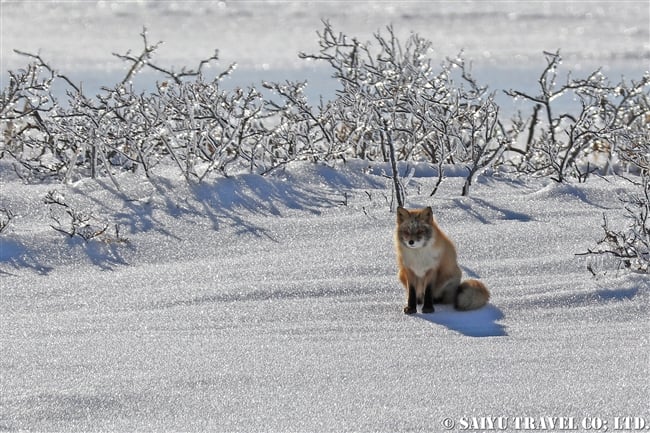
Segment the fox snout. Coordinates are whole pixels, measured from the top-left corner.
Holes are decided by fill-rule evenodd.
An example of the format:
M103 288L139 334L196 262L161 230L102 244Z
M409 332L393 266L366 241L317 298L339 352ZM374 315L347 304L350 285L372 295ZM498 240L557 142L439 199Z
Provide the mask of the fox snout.
M423 237L412 237L406 236L401 238L401 240L404 246L414 249L423 247L427 242L429 238Z

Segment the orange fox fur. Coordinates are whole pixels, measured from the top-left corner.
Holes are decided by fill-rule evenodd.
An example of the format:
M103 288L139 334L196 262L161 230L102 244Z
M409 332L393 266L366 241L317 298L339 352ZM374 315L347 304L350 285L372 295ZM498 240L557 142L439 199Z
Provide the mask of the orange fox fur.
M417 304L422 303L422 313L434 313L434 303L453 304L457 310L470 310L480 308L488 302L490 295L484 284L476 279L469 279L461 282L461 270L457 262L457 254L454 244L442 231L435 221L431 207L411 211L401 207L397 211L397 225L395 233L395 243L399 270L398 275L407 292L407 302L403 312L410 315L417 312Z

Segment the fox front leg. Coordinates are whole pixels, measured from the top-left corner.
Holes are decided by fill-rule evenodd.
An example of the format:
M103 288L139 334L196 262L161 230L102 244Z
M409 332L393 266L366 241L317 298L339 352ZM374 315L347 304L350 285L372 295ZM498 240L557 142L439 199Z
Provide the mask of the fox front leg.
M428 313L432 313L435 311L434 307L433 284L432 282L425 287L424 300L422 309L422 313L426 314Z
M417 312L417 302L416 289L414 285L409 283L408 286L407 304L403 310L405 314L413 314Z

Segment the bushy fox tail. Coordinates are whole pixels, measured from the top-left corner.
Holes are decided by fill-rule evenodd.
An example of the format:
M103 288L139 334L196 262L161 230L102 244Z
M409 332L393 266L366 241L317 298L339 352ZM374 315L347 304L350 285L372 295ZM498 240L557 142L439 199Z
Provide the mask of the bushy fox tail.
M478 280L474 279L468 279L461 283L456 292L454 305L457 310L465 311L477 309L487 304L490 297L490 293L484 284Z

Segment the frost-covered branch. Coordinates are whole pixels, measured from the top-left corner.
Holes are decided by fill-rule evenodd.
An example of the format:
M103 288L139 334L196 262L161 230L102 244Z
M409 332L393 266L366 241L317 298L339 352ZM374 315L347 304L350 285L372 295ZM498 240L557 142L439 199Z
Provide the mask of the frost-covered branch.
M310 103L305 93L306 81L263 82L262 86L274 94L268 96L254 88L226 90L221 81L233 71L233 64L210 80L204 74L205 68L219 60L217 51L191 69L183 67L179 72L155 64L154 56L161 43L151 44L145 28L140 34L143 45L139 53L114 54L129 65L125 78L111 86L103 86L100 94L90 97L37 55L24 53L32 62L23 70L9 71L9 85L1 92L0 105L3 138L0 156L14 159L14 170L28 182L51 178L67 182L86 177L108 176L119 189L119 171L141 172L153 182L158 164L175 165L188 182L202 182L212 175L225 176L244 170L265 175L297 158L316 162L353 159L385 161L425 161L438 168L438 186L443 180L443 165L460 165L468 169L462 195L467 195L475 178L487 168L509 165L526 172L541 173L560 181L586 178L595 168L607 173L619 168L638 172L649 165L644 143L650 141L650 77L611 85L598 69L583 79L566 78L565 83L558 84L559 52L546 53L546 66L536 81L540 90L535 94L514 90L506 92L513 97L522 98L532 105L532 116L517 115L504 123L494 92L477 81L462 53L434 67L431 42L413 33L402 42L390 26L365 42L335 31L327 20L319 34L319 50L314 54L301 53L300 58L327 63L340 86L333 100ZM138 92L131 79L145 67L161 75L152 92ZM66 84L68 101L60 105L50 90L57 80ZM557 102L568 98L574 101L569 109Z
M632 127L637 126L649 112L647 102L650 89L648 76L629 85L623 81L612 86L598 68L584 79L573 79L569 71L565 84L558 84L558 69L562 61L558 50L554 53L545 52L547 65L538 79L539 92L536 96L517 90L510 90L505 93L515 98L522 98L531 102L533 107L525 149L518 151L524 156L522 170L546 174L561 183L572 177L583 180L591 171L598 169L607 173L613 169L617 152L626 152L632 143L624 141ZM575 101L573 105L567 105L566 101L570 96ZM564 96L564 105L560 105L557 100Z
M2 208L1 210L0 208L0 233L2 233L9 225L9 224L14 217L14 215L12 211L6 208Z
M119 225L114 224L114 235L108 233L110 224L100 220L88 212L79 211L67 203L63 194L57 190L50 190L44 199L44 203L50 206L50 219L55 223L50 225L51 228L60 233L64 234L69 238L79 238L86 242L93 240L98 240L105 243L126 243L129 241L121 235Z
M127 83L139 72L145 67L149 67L155 71L160 73L177 83L181 83L183 78L200 76L203 72L203 68L219 60L219 53L217 49L212 56L201 60L196 69L187 69L184 67L178 72L169 69L158 65L152 62L153 56L156 50L162 45L162 41L152 44L149 43L147 36L147 30L145 26L140 34L143 44L142 52L136 56L132 54L130 50L123 54L112 53L114 56L126 62L132 64L131 65L125 76L121 81L122 86ZM227 69L220 73L217 79L222 79L231 73L237 65L233 63Z
M598 242L597 247L579 255L595 256L600 255L607 255L615 258L621 267L639 272L650 273L650 182L646 175L643 179L643 186L641 194L628 196L623 199L628 223L627 227L620 229L612 228L606 217L603 215L603 225L604 237Z

